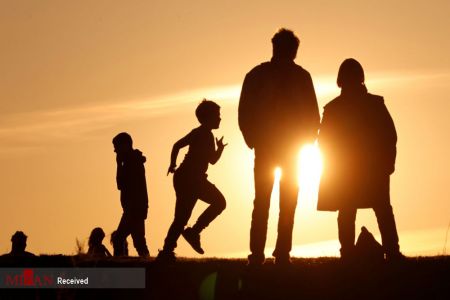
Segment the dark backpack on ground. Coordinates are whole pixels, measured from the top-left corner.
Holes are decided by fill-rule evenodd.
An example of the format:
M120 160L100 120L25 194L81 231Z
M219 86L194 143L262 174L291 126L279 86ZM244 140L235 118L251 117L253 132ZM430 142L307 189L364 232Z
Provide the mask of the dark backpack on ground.
M361 229L361 233L358 237L355 247L356 256L358 260L362 263L375 263L384 261L384 251L382 246L367 229L364 225Z

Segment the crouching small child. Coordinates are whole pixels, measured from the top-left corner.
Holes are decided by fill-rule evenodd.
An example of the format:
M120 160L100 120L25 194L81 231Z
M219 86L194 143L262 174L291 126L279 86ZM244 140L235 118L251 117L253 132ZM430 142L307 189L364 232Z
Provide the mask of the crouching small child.
M111 253L108 250L102 243L103 240L105 236L105 234L102 228L98 227L97 227L92 230L92 231L90 235L88 243L89 247L88 251L88 255L90 255L98 257L111 257Z

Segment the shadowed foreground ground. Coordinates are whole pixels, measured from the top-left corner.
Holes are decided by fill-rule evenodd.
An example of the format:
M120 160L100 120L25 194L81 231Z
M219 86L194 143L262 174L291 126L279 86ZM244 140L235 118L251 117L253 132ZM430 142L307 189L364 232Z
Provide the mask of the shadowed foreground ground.
M181 259L176 264L164 265L155 263L153 259L147 260L136 258L94 260L76 256L42 256L19 261L9 258L0 257L0 267L53 267L146 267L146 288L137 290L54 289L50 290L39 289L23 290L0 289L0 299L165 299L372 299L450 299L450 256L409 258L404 262L396 264L358 265L351 266L343 265L337 258L293 259L293 266L280 268L270 262L258 269L249 269L246 265L246 260L207 259L203 260Z

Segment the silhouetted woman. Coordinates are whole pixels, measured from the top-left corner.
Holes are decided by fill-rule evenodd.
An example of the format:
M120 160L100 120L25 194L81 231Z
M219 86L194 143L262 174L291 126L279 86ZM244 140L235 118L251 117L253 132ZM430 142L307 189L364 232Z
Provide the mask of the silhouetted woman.
M346 59L340 66L337 80L337 84L341 89L341 94L325 106L319 136L319 144L324 157L324 167L319 190L318 210L339 211L338 218L339 239L341 246L341 259L351 259L354 251L356 213L358 208L373 208L376 215L382 239L383 248L386 254L386 259L391 260L403 258L399 250L398 236L392 208L390 204L389 186L390 176L395 170L396 147L397 137L393 121L384 103L383 97L368 93L364 81L364 71L359 62L354 59Z
M102 243L103 240L105 236L105 234L102 228L98 227L93 229L90 235L88 243L89 247L88 252L89 255L100 257L109 257L112 255L111 254L108 250Z

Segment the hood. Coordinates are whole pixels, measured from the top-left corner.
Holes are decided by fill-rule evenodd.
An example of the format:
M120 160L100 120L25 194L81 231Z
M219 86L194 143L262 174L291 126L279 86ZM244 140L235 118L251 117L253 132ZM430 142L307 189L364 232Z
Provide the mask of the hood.
M131 154L129 154L128 159L130 161L135 161L140 163L144 163L146 162L146 158L140 150L136 149L135 148Z

